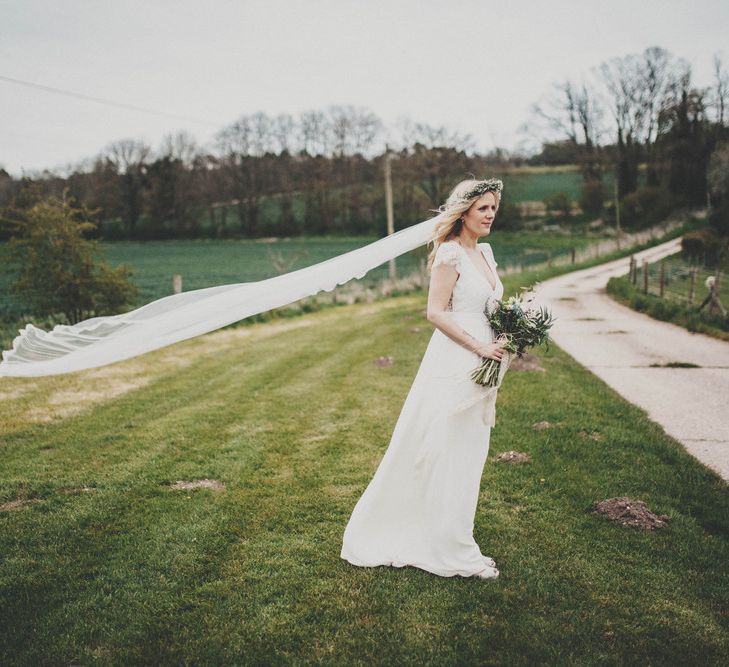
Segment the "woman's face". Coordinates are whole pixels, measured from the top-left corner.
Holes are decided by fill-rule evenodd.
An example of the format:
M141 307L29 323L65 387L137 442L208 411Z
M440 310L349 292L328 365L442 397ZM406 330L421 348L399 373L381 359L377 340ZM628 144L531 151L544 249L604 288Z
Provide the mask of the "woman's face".
M487 192L471 205L467 212L463 214L464 227L470 231L474 236L479 237L489 235L497 210L496 198L493 192Z

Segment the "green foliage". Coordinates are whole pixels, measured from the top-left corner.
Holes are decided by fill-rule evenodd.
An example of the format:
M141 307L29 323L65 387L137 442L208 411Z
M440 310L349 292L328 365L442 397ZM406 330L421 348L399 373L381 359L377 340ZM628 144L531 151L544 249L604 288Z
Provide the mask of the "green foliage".
M621 225L627 229L639 229L659 223L666 218L673 209L674 203L669 190L656 186L645 186L621 198Z
M498 209L496 220L496 224L503 230L510 231L519 230L522 226L522 219L521 212L518 206L510 200L506 201L502 199Z
M721 261L726 251L727 243L725 239L718 235L714 229L708 228L707 229L699 230L685 234L681 241L683 255L688 259L701 262L703 264L707 263L712 264Z
M62 313L71 324L95 315L115 314L133 302L137 295L137 289L131 280L131 270L125 265L114 268L99 257L102 251L97 241L85 238L84 234L93 231L97 225L90 220L90 212L84 208L74 208L70 202L50 199L38 203L24 213L23 218L13 223L14 230L8 245L9 261L17 276L11 287L31 314L46 315Z
M580 206L585 214L596 216L599 215L603 209L605 196L603 183L599 180L589 180L584 183L580 197Z
M729 142L724 142L717 147L711 155L707 178L712 202L710 218L710 222L718 234L729 238Z
M543 200L548 212L559 216L560 217L566 217L569 215L571 208L571 201L566 192L558 192L545 197Z

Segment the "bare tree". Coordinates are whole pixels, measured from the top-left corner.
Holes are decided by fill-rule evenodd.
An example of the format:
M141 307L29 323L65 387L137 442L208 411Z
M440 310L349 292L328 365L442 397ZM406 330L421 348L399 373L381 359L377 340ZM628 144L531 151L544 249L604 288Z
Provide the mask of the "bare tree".
M318 155L326 156L330 154L332 143L330 128L325 113L321 111L308 111L301 114L299 122L300 139L304 151L313 156Z
M226 235L229 203L226 199L227 192L226 175L220 159L211 154L198 154L193 163L194 184L197 200L206 207L211 225L214 231L215 236L219 238Z
M341 160L344 157L352 154L353 138L353 129L355 113L353 107L331 106L328 111L328 122L333 142L332 146L334 157Z
M254 156L262 156L273 151L274 135L274 126L270 118L264 112L257 112L250 117L251 139L251 151Z
M354 151L365 156L369 156L374 147L377 140L382 135L384 126L381 120L373 113L363 109L358 109L354 116L352 132L353 134L353 145Z
M257 235L258 201L258 182L256 153L260 154L261 146L266 140L261 131L266 123L259 118L242 115L239 119L218 133L217 138L218 147L222 154L222 163L230 194L236 205L240 228L242 232L250 236Z
M640 55L631 54L620 58L614 58L599 67L610 100L617 133L618 167L619 192L623 195L635 190L637 186L638 163L642 158L648 161L648 184L656 185L657 181L655 140L658 132L660 112L671 99L675 99L679 91L688 87L691 74L689 65L684 60L675 58L667 51L659 47L649 47Z
M143 206L144 179L147 161L151 152L150 146L140 140L124 139L109 145L105 151L106 157L115 167L121 178L121 199L123 212L122 217L126 228L129 233L134 234Z
M162 141L161 147L159 152L161 156L167 156L178 161L189 168L198 154L198 147L195 138L189 133L185 131L179 131L176 133L171 133L165 136Z
M656 185L658 181L655 140L657 136L659 121L659 113L666 105L673 91L681 82L690 80L690 70L688 64L679 59L674 59L667 50L658 47L650 47L643 52L638 91L639 95L637 102L642 108L641 117L643 121L639 129L639 139L645 148L645 152L648 169L647 178L648 185Z
M601 173L599 151L602 118L604 114L602 105L598 97L584 81L578 85L568 80L554 85L553 93L544 103L532 105L532 114L546 121L550 129L563 135L575 148L580 161L584 179L588 181L599 180Z
M729 74L719 54L715 54L713 58L714 69L715 87L713 93L712 105L715 109L717 122L720 127L724 127L724 120L727 106L729 105Z
M292 116L288 114L282 114L273 119L272 124L271 132L280 153L286 152L290 154L294 152L294 144L296 127L296 123Z

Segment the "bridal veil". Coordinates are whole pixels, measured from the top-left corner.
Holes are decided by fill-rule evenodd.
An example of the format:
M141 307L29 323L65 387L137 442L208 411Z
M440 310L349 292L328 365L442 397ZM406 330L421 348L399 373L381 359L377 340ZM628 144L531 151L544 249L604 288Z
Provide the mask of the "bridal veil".
M73 325L59 325L47 332L28 323L15 339L11 350L3 352L0 364L0 376L29 377L61 374L102 366L140 355L217 329L254 315L289 304L322 291L330 291L354 278L361 278L369 271L396 257L427 243L443 214L439 215L360 248L308 267L265 280L219 286L180 293L159 299L130 312L117 315L91 318Z

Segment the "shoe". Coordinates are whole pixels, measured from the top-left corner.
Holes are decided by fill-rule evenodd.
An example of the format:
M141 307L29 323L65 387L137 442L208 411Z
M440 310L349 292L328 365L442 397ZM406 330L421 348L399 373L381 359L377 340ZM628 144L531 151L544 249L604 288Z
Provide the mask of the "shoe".
M499 572L497 568L493 567L487 567L487 568L475 574L474 576L484 579L498 578Z

